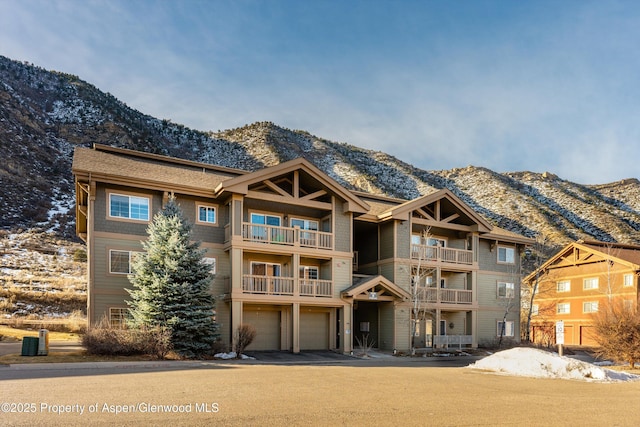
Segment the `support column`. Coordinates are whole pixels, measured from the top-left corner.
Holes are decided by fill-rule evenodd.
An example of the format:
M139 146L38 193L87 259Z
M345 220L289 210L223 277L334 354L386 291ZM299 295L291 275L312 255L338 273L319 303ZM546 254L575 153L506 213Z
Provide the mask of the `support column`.
M477 332L478 326L478 314L477 310L473 310L471 313L472 325L471 324L472 342L472 348L477 348L478 346L478 336Z
M353 349L353 332L352 328L353 318L353 313L352 304L345 304L343 307L342 325L341 323L342 331L341 330L342 343L343 353L350 353Z
M300 303L293 303L292 306L292 347L293 353L299 353L300 351Z

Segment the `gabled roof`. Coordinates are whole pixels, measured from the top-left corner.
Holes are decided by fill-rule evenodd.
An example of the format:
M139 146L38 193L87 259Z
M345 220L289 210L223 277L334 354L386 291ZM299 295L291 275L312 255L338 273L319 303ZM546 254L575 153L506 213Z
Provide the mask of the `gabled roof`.
M357 213L366 213L369 209L369 205L327 175L307 160L303 158L298 158L227 180L219 184L215 190L215 194L232 193L247 195L251 185L270 180L295 171L302 171L316 181L334 195L346 202L346 211Z
M532 282L538 273L543 273L555 266L561 267L562 266L583 264L597 262L611 261L615 263L624 265L635 271L640 271L640 246L596 241L584 241L580 240L575 242L570 243L560 250L537 269L524 278L524 282Z
M367 293L373 289L376 289L379 294L390 296L397 299L406 300L410 299L410 294L391 281L380 275L376 276L354 276L354 281L353 285L341 292L342 298L355 298L359 295Z
M401 204L385 211L377 215L379 220L390 219L409 220L412 212L432 203L446 200L455 207L459 214L465 217L475 225L480 232L489 232L493 228L491 224L467 205L463 202L448 189L442 189L435 192ZM446 220L446 218L437 218L437 220Z

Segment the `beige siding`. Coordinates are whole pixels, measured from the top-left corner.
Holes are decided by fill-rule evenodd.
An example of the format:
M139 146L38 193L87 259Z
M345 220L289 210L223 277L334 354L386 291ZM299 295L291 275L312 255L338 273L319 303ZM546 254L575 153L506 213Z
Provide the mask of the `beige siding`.
M396 237L397 242L396 253L396 257L406 259L410 258L411 236L411 226L409 221L396 221L396 230L397 228Z
M334 243L335 250L345 252L351 252L352 250L351 240L352 232L352 225L351 214L345 214L335 213L335 220ZM341 203L339 206L341 207Z
M351 258L341 258L337 257L333 259L333 284L334 282L333 296L340 299L340 292L352 285L352 262Z
M393 350L394 346L395 329L394 326L394 307L393 303L381 303L379 306L379 339L378 348L382 350Z
M400 351L407 351L411 348L410 339L410 307L407 305L397 305L395 312L395 324L396 332L395 337L396 349Z
M380 228L380 259L382 260L389 259L394 257L394 231L393 222L389 222L381 225Z

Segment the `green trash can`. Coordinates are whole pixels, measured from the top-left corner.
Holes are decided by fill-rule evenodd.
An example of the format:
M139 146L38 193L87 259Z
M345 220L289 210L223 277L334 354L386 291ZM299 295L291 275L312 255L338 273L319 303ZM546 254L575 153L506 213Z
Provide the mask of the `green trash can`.
M38 337L23 337L22 346L22 351L21 356L37 356L38 351L39 339Z

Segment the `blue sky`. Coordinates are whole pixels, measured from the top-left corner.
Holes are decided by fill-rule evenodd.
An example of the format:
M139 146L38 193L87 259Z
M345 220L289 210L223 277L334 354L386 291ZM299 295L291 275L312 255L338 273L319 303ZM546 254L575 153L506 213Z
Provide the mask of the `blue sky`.
M485 1L481 0L367 1L330 0L266 1L183 1L0 0L0 55L76 75L144 113L204 131L228 129L259 121L270 121L287 128L305 130L320 137L386 152L425 170L472 166L486 167L499 172L518 171L553 172L562 178L586 184L604 183L640 176L640 1Z

